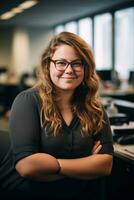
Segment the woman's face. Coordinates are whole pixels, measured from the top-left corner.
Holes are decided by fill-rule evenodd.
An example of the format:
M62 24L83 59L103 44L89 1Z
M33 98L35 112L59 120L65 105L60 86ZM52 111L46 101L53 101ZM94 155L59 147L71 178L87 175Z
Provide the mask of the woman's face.
M57 88L68 91L73 91L80 85L84 78L84 68L80 59L76 53L73 47L72 47L68 45L59 45L61 46L57 46L56 50L52 58L50 59L52 60L50 63L50 77L53 83ZM71 62L71 64L67 64L67 62ZM56 67L55 65L56 63Z

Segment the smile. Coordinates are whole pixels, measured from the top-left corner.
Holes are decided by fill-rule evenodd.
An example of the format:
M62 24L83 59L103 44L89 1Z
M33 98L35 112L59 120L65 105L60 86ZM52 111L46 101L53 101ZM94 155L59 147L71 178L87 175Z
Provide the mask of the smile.
M72 79L76 79L78 77L61 77L59 78L66 79L70 79L68 80Z

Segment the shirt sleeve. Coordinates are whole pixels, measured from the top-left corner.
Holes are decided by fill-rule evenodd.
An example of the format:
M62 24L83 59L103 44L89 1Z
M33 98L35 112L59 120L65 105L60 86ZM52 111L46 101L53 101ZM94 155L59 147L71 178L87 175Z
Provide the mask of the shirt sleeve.
M104 109L104 119L105 123L103 127L98 133L93 136L93 139L97 141L98 140L100 140L102 147L100 151L98 152L101 154L108 154L113 155L114 148L113 147L113 140L112 133L110 125L109 119L106 112L105 111Z
M14 101L11 109L11 113L9 121L9 129L10 135L13 151L14 159L15 163L21 159L25 157L33 154L39 152L40 134L40 119L37 104L34 97L31 93L23 91L16 97Z

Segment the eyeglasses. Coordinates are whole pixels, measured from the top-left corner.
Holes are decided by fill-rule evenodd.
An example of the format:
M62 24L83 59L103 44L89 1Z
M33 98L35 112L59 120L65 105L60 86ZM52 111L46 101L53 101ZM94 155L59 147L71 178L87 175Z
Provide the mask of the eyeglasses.
M73 70L78 72L82 70L83 66L83 64L81 60L76 60L69 62L65 60L54 60L50 59L50 61L54 63L55 67L57 70L62 72L66 70L69 65L71 66Z

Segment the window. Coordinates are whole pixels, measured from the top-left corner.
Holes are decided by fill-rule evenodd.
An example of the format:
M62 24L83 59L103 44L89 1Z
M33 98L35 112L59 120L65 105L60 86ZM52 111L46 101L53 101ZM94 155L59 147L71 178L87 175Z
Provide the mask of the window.
M57 27L56 25L55 32L57 34L64 31L65 30L63 25L58 25Z
M87 17L88 18L84 18L78 21L78 33L92 48L92 22L91 18Z
M112 17L110 13L105 13L107 14L97 15L94 19L94 51L96 63L96 67L98 70L105 69L111 69L112 67Z
M65 24L65 31L71 32L77 34L77 23L74 21L70 22L69 22Z
M127 8L129 9L125 9L115 12L115 68L119 75L121 79L128 79L129 77L129 72L133 69L134 71L134 8Z

